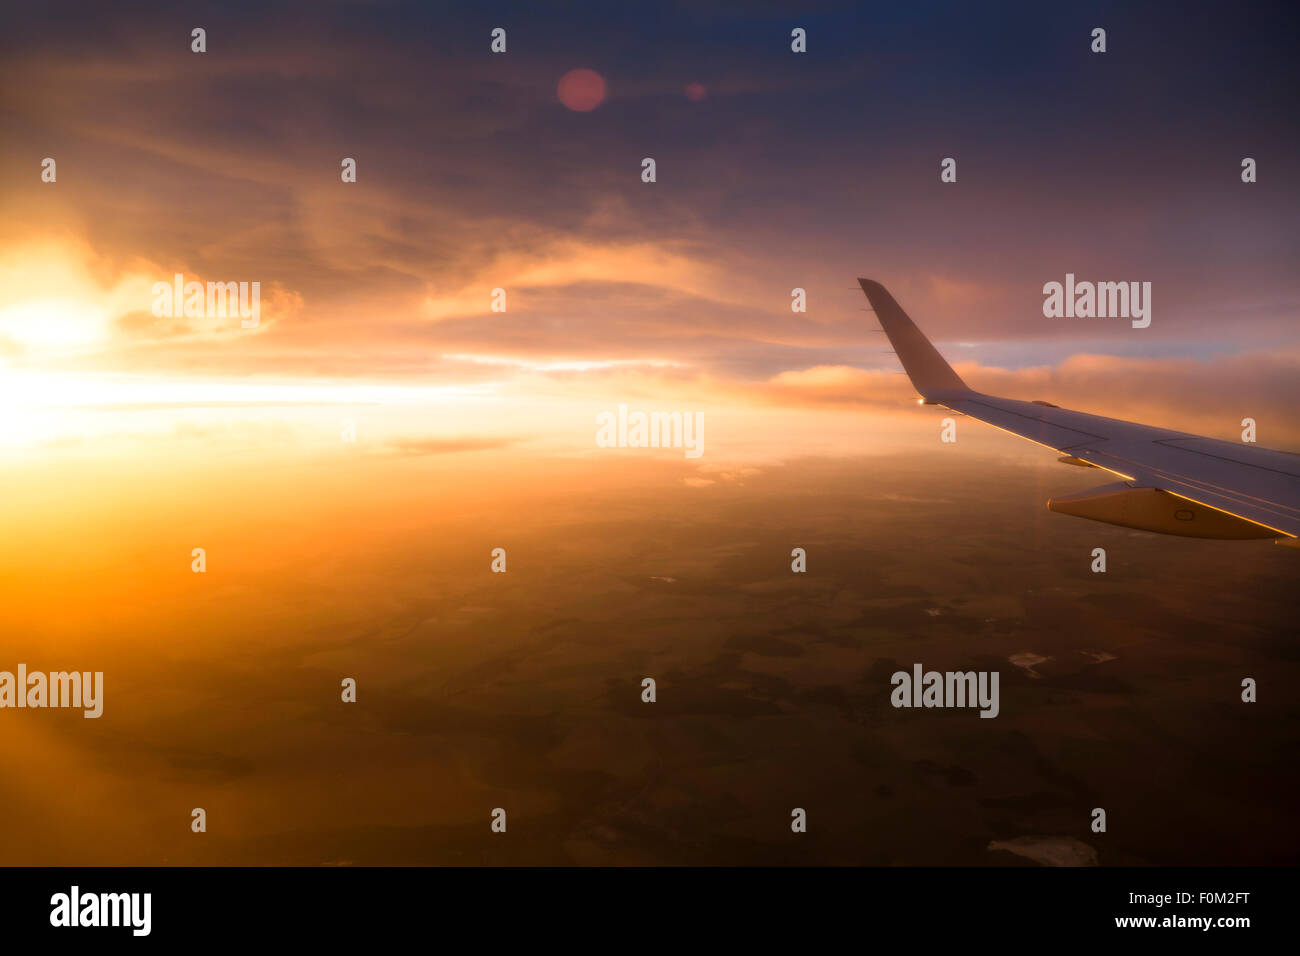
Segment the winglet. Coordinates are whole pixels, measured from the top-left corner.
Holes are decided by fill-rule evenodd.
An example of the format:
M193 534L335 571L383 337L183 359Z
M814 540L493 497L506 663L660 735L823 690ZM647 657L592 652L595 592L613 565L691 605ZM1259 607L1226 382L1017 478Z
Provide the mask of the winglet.
M859 282L912 383L923 398L929 401L966 393L970 390L898 304L881 283L860 277Z

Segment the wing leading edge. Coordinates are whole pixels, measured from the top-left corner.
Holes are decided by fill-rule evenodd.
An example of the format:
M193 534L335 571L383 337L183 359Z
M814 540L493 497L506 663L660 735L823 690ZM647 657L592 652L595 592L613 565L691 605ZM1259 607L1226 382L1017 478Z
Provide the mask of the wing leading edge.
M912 383L926 403L946 407L1060 452L1069 463L1095 466L1119 476L1124 481L1091 491L1049 501L1049 509L1111 523L1186 536L1216 538L1295 538L1300 535L1300 456L1083 413L1046 404L987 396L968 388L880 282L859 278L859 282Z

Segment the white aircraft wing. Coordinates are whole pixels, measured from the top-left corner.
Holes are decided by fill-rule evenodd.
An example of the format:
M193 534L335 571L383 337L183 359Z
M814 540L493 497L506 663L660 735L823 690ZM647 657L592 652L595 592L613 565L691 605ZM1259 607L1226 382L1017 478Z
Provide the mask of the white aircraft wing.
M1293 544L1300 534L1300 456L1063 409L1042 401L1027 402L985 395L969 389L881 284L867 279L858 280L912 383L926 403L946 407L1058 451L1067 463L1102 468L1124 480L1097 489L1048 501L1049 509L1129 527L1193 537L1222 538L1279 538Z

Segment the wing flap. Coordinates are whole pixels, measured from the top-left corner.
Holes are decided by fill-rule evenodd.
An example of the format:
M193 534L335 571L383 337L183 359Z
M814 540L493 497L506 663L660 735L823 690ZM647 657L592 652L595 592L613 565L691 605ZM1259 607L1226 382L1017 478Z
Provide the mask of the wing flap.
M1300 509L1290 502L1300 501L1300 478L1273 471L1264 465L1212 456L1194 448L1176 448L1157 442L1143 446L1125 447L1115 442L1097 449L1075 452L1077 457L1117 473L1127 473L1141 485L1161 489L1285 534L1300 535ZM1265 463L1276 452L1258 449ZM1236 451L1246 453L1256 449L1241 448Z

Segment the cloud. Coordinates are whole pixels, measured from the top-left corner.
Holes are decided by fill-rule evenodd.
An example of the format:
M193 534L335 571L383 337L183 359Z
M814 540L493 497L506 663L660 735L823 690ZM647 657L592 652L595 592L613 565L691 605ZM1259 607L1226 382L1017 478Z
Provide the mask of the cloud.
M501 449L516 445L527 440L523 438L495 437L476 438L472 437L459 437L455 438L436 438L408 439L390 442L384 446L384 450L389 454L406 457L416 457Z
M954 367L971 388L990 394L1025 400L1043 400L1085 412L1236 440L1240 439L1240 419L1252 416L1270 436L1259 441L1267 447L1300 443L1300 421L1294 411L1295 382L1300 380L1300 348L1225 356L1209 362L1186 359L1139 359L1100 355L1076 355L1057 366L1009 370L960 362ZM774 375L754 396L784 406L898 408L915 399L915 392L905 375L840 366L822 366Z

